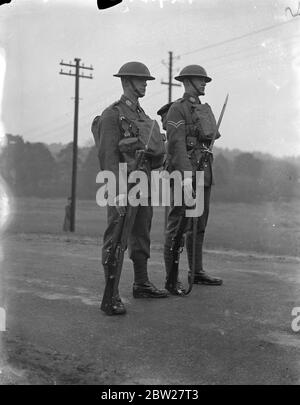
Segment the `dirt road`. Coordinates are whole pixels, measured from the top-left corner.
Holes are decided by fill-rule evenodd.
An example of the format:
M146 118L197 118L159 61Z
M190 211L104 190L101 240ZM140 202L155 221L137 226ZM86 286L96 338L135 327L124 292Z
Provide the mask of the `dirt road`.
M128 311L124 317L107 317L98 309L103 289L103 277L99 259L100 243L98 239L48 235L21 234L8 236L3 242L5 255L1 264L2 304L7 312L7 330L1 333L1 348L2 352L0 381L5 384L234 384L300 384L300 332L292 332L292 307L300 307L300 282L299 261L291 258L239 254L232 252L206 252L205 259L207 270L225 279L222 287L195 286L190 296L183 298L173 296L163 300L133 299L131 292L133 273L131 262L126 259L121 282L121 293ZM159 286L163 285L164 278L161 249L153 245L150 272L152 281ZM181 260L182 268L186 268L187 261L184 253Z

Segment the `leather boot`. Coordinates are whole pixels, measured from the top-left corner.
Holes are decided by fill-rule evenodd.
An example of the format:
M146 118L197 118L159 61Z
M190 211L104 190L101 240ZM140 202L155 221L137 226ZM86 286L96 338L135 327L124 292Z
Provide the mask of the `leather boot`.
M111 315L109 316L116 315L122 315L126 313L126 309L119 295L119 292L117 287L115 297L112 297L112 305L109 309L103 309L103 305L101 308L102 311L106 313L106 315ZM108 275L108 267L104 265L103 268L104 268L105 282L106 283L107 283ZM119 283L119 279L114 282Z
M108 275L108 267L105 265L103 265L105 280L105 284L107 283ZM119 287L120 275L119 275L118 279L115 280L116 286L117 284L116 289L116 296L119 296Z
M197 233L196 238L196 248L195 259L196 265L193 284L202 284L215 286L223 283L222 279L210 276L203 269L203 264L202 260L203 254L202 255L203 248L204 233ZM187 253L190 271L192 271L193 255L193 236L192 232L188 232L186 236L186 243Z
M206 272L202 270L198 273L195 274L194 279L194 284L200 284L216 286L218 285L222 285L223 282L222 279L208 275Z
M168 296L168 295L167 291L163 290L161 290L156 287L149 281L142 284L140 284L134 283L133 288L133 297L136 298L164 298Z
M124 305L119 296L115 296L112 300L112 308L110 312L106 312L106 314L111 316L114 315L122 315L126 314L126 309Z
M178 278L178 274L173 274L171 273L173 260L173 256L169 246L165 245L164 248L164 257L166 273L166 280L165 287L167 291L169 291L170 294L175 295L183 296L185 292L183 287L181 283Z
M168 296L167 292L165 290L161 290L154 286L154 284L150 282L148 278L147 267L147 257L139 254L135 254L133 258L134 271L135 279L133 286L133 298L164 298Z

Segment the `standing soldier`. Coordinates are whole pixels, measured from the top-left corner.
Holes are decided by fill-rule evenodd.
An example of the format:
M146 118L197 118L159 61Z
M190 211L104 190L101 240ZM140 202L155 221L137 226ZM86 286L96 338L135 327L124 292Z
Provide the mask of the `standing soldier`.
M138 99L145 96L147 81L154 80L146 66L139 62L130 62L123 65L115 76L120 78L123 89L123 94L120 99L105 110L100 117L95 118L92 125L92 130L98 150L98 154L101 170L108 170L114 173L118 190L119 163L127 163L128 175L134 164L136 150L141 149L141 139L147 139L150 143L146 149L153 152L147 154L144 163L146 173L149 177L151 170L160 167L165 157L165 146L157 122L150 119L140 105ZM152 207L148 202L148 205L139 205L133 227L129 235L128 242L129 257L133 261L134 273L133 298L163 298L168 296L167 291L158 289L149 281L147 269L147 261L150 256L150 231L153 212ZM117 191L116 206L107 206L108 224L104 235L102 255L102 262L104 269L106 282L109 276L108 268L105 264L108 250L118 220L126 211L127 196ZM126 310L116 287L116 293L113 299L113 309L111 315L125 314Z
M207 153L214 130L216 126L215 119L208 104L201 104L199 97L205 95L205 85L212 80L207 74L204 68L198 65L190 65L185 67L175 79L183 83L185 91L182 98L175 101L170 107L166 119L167 123L168 153L168 171L179 170L182 174L186 171L193 172L193 177L184 179L184 193L186 202L193 198L193 186L195 186L195 170L204 170L204 208L202 216L198 218L196 234L195 265L194 284L222 285L222 280L208 275L203 269L202 258L202 251L204 236L208 218L211 187L213 183L212 168L213 155ZM166 287L172 294L181 295L184 290L178 280L175 288L168 283L168 276L170 272L172 260L172 253L171 249L172 240L175 235L177 226L185 208L180 206L171 206L168 218L164 250L164 256L167 275ZM186 246L190 271L192 271L193 255L193 241L192 222L190 218L186 232ZM210 157L204 160L202 167L197 166L204 152ZM216 139L221 136L218 132ZM157 112L161 115L161 109Z

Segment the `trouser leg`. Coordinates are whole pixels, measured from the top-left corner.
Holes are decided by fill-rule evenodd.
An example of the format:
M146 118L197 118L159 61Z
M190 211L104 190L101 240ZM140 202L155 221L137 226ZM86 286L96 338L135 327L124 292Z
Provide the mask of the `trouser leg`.
M140 206L138 211L132 231L130 235L128 243L129 257L133 261L134 271L133 298L162 298L167 297L166 291L157 289L149 280L147 269L147 262L150 256L150 235L153 212L152 205L147 206Z
M211 187L204 187L204 207L203 214L197 218L196 245L195 243L195 273L199 273L203 271L203 244L205 232L209 214L209 209L210 195ZM192 220L190 220L189 228L186 234L186 246L189 265L190 270L192 269L193 255L193 237Z
M180 206L171 206L169 212L167 224L167 228L165 233L164 256L165 265L166 273L166 279L165 288L173 295L184 295L184 291L183 287L179 281L178 277L179 267L179 259L180 253L176 251L171 250L174 246L173 240L176 235L178 238L177 230L182 224L183 228L182 239L184 234L186 223L181 223L182 216L185 215L184 211L184 207Z
M105 263L106 259L107 259L108 249L110 246L111 239L116 225L117 224L120 217L118 212L116 208L113 206L107 206L107 227L104 233L103 239L102 256L102 263L104 271L105 281L106 282L107 282L108 276L108 271L109 273L108 267ZM119 276L119 277L115 279L115 297L119 298L119 290L118 290L120 275ZM123 256L119 259L123 260Z
M173 255L171 251L172 241L176 234L176 231L180 221L183 211L183 207L179 206L171 206L168 214L167 227L165 233L164 254L164 258L166 273L166 277L168 277L172 267Z
M204 284L208 285L217 286L222 284L222 279L216 277L212 277L204 271L202 259L203 255L203 244L206 226L207 224L209 211L210 191L211 191L210 187L204 187L204 210L202 216L198 218L197 227L195 249L195 267L194 284ZM186 243L189 266L190 270L192 270L193 260L193 237L192 226L190 226L188 231L186 235Z
M147 206L140 206L138 209L133 227L128 240L128 244L129 258L133 261L134 271L134 282L138 284L143 284L148 282L147 262L150 256L150 236L151 226L153 214L153 209L151 205Z

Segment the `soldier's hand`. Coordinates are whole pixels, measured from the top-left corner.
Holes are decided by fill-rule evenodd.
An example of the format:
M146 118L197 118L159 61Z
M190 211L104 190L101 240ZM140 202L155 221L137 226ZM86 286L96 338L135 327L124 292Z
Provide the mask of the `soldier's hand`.
M121 216L125 215L126 211L127 203L127 195L125 194L120 194L115 198L116 208L117 210L120 216Z
M194 205L193 188L192 182L192 178L185 178L183 182L183 187L185 204L188 206L192 206Z

